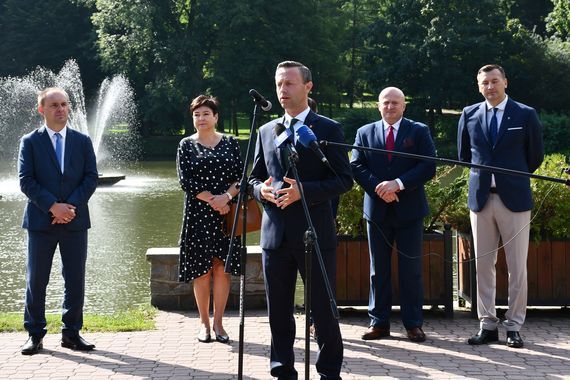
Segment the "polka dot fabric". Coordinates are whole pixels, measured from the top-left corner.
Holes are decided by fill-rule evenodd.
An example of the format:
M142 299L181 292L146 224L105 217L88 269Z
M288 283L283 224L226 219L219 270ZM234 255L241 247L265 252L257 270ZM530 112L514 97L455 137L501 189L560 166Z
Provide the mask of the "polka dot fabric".
M196 195L203 191L209 191L213 194L224 194L229 186L240 179L243 165L240 154L239 144L235 138L223 136L220 142L213 148L206 147L189 137L185 138L180 142L177 153L177 166L179 182L185 194L184 211L180 242L179 277L179 282L188 282L207 273L213 267L213 258L216 257L225 262L229 248L230 239L224 235L222 228L223 216L211 208L207 203L196 198ZM239 255L234 255L231 265L231 273L239 276ZM241 240L236 237L233 242L235 251L239 252Z

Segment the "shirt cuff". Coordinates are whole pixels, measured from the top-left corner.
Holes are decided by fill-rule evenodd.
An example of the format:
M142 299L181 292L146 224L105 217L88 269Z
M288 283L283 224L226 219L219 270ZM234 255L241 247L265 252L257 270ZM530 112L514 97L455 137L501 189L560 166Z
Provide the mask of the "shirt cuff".
M398 184L400 191L405 189L405 188L402 182L399 178L396 178L395 180Z

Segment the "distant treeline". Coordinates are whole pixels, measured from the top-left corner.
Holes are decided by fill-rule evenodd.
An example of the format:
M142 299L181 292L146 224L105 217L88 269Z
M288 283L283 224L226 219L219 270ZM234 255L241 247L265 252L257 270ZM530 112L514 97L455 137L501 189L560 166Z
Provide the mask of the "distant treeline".
M251 100L247 94L250 88L255 88L276 103L273 77L276 63L288 59L301 61L312 69L315 85L312 96L318 100L320 113L341 117L346 109L374 100L380 89L388 85L400 86L409 98L411 110L420 110L435 125L444 108L458 109L481 98L476 89L475 73L482 64L494 62L504 66L509 80L508 92L512 97L549 113L569 113L570 63L570 6L568 0L352 0L293 0L281 2L256 0L72 0L0 0L0 76L20 76L40 65L57 72L68 58L75 58L79 63L88 96L93 94L104 76L122 72L128 77L136 92L141 132L145 135L170 135L192 130L186 109L190 99L204 91L220 97L226 130L237 129L238 115L251 113Z

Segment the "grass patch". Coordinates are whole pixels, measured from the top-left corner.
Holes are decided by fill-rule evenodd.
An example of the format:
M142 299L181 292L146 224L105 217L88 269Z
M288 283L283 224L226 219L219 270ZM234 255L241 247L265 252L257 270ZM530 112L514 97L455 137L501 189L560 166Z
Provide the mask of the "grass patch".
M98 314L85 314L83 331L88 332L121 332L151 330L155 328L155 322L154 318L157 312L155 308L149 305L144 305L131 309L115 313L110 315ZM25 331L23 324L23 317L22 313L0 313L0 333L7 332L21 332ZM61 314L48 314L46 316L48 333L59 333L61 330Z

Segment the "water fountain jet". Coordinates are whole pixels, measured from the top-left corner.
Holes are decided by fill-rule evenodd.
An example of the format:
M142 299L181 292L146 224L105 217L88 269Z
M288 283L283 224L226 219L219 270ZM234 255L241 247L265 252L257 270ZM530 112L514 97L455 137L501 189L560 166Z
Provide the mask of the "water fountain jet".
M120 75L105 79L101 84L93 110L93 117L88 119L85 98L79 68L75 60L68 60L58 74L40 67L24 77L14 77L0 78L0 157L9 157L16 163L16 159L19 138L42 124L42 116L38 114L36 101L38 92L47 87L61 87L69 94L71 104L69 122L71 127L89 135L92 139L97 159L98 165L114 171L121 162L131 162L137 160L140 150L140 138L134 131L136 122L136 111L133 91L126 78ZM125 175L100 175L99 185L110 185L124 179Z

